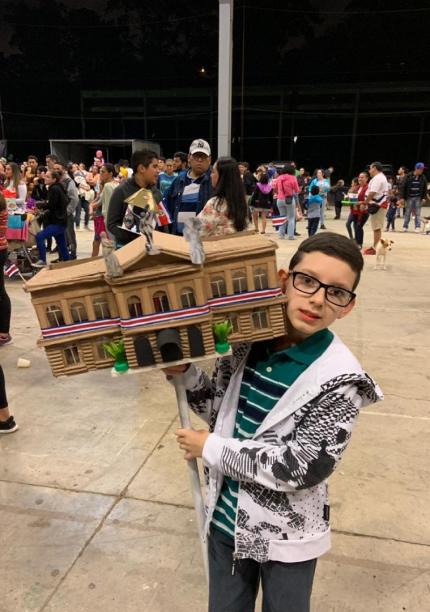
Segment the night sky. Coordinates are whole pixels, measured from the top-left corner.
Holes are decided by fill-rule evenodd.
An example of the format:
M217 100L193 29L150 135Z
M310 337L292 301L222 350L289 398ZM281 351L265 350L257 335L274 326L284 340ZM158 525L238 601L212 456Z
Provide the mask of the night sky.
M10 148L19 157L32 150L46 149L48 139L53 136L80 137L77 121L81 113L80 90L144 90L185 88L216 89L218 48L218 1L194 3L184 0L148 2L111 1L29 1L1 2L2 14L0 29L0 67L2 76L1 97L5 132ZM265 0L264 7L254 0L236 0L235 5L234 34L234 68L233 83L236 90L258 87L267 89L296 86L314 87L316 96L322 87L353 84L403 85L413 107L418 99L420 112L430 113L430 104L414 92L416 87L430 85L428 31L430 2L363 2L335 0L323 6L321 2L307 0L296 2ZM171 143L165 129L152 126L147 136L157 139L168 148L178 144L178 132L188 138L191 134L178 117L176 127L170 122L170 130L176 131L176 141ZM406 130L416 142L420 129L422 154L428 156L427 133L430 129L429 118L423 128L414 123ZM276 136L278 126L269 112L266 128L256 127L255 134ZM386 131L381 120L366 122L366 133ZM241 152L250 159L257 161L256 143L249 142ZM335 151L327 140L315 155L333 158ZM233 115L232 136L240 134L240 112ZM249 135L253 128L250 114L245 121ZM315 125L309 121L310 137L316 130ZM121 136L111 124L111 135ZM248 98L245 105L250 108L255 102ZM305 151L310 163L317 162ZM306 136L305 125L300 134ZM265 153L271 152L268 144Z

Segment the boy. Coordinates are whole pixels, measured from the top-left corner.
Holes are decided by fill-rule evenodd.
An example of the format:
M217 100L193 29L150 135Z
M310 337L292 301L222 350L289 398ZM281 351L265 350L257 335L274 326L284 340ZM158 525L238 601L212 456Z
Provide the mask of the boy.
M254 609L260 578L263 590L263 609L268 612L308 612L316 559L330 549L329 505L326 480L338 463L347 445L360 408L383 398L381 392L340 339L328 329L333 322L349 314L355 305L355 292L363 266L363 258L356 245L343 236L328 232L316 235L304 241L291 259L289 270L279 272L282 289L287 296L287 335L270 341L234 347L232 356L219 359L212 380L193 365L168 368L167 374L173 375L183 371L189 405L210 424L210 432L181 429L176 432L180 448L186 451L185 460L201 456L208 470L209 486L207 502L207 520L210 586L209 591L209 612L248 612Z
M311 188L307 206L308 212L307 216L308 222L308 233L309 237L313 236L317 231L321 215L321 209L323 202L323 198L319 195L320 191L318 185L313 185Z

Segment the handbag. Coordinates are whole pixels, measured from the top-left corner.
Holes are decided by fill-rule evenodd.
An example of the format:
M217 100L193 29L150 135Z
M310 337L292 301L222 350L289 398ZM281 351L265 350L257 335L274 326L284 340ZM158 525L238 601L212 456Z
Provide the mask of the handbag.
M375 203L372 203L368 205L368 213L371 215L375 214L379 211L380 207L379 205Z

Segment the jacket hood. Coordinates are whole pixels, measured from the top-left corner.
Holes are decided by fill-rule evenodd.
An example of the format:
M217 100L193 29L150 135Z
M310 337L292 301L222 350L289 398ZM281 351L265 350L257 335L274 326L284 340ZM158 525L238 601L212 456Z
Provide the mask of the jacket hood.
M269 194L272 189L272 184L270 180L269 183L265 184L263 184L259 182L257 182L257 185L260 190L263 194Z

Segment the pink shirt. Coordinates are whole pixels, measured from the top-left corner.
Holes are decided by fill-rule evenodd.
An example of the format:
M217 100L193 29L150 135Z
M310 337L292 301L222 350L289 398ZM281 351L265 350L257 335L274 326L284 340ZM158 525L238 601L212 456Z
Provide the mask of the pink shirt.
M290 197L294 195L299 193L300 189L297 180L295 176L288 174L281 174L277 179L277 186L278 200L285 200L286 197Z

